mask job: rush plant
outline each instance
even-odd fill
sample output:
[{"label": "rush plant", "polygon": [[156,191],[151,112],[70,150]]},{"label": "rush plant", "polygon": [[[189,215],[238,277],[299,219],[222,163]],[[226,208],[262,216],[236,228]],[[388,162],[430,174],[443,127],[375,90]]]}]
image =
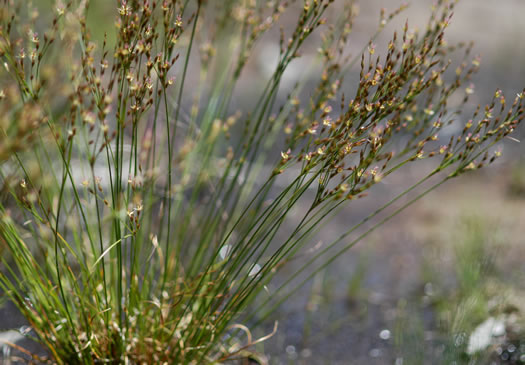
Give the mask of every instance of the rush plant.
[{"label": "rush plant", "polygon": [[[3,0],[0,10],[0,97],[0,248],[3,252],[0,285],[5,295],[17,305],[50,355],[48,360],[60,364],[129,363],[201,364],[226,362],[254,356],[252,345],[267,338],[253,339],[250,332],[279,305],[319,271],[395,214],[451,178],[491,163],[500,153],[492,147],[516,128],[523,118],[523,92],[509,102],[497,90],[491,102],[468,117],[461,114],[473,89],[462,86],[479,67],[479,60],[470,56],[470,47],[449,46],[443,37],[455,3],[438,1],[423,31],[410,30],[408,24],[381,50],[370,41],[358,55],[348,54],[356,5],[330,0],[223,0],[114,0],[114,29],[104,37],[95,38],[96,24],[88,21],[90,8],[104,1],[56,0],[49,7],[27,1]],[[319,227],[341,207],[363,197],[376,184],[410,164],[432,166],[428,174],[331,243],[318,248],[308,246]],[[262,37],[272,38],[280,51],[272,74],[260,88],[247,69]],[[319,50],[309,77],[300,77],[286,96],[280,91],[286,70],[315,42]],[[295,272],[271,286],[272,279],[289,261],[302,258]],[[253,103],[237,112],[234,102],[247,88],[257,96]],[[404,8],[389,13],[381,11],[377,33]],[[465,53],[458,66],[450,66],[449,53]],[[460,105],[449,105],[452,95],[460,95]],[[358,75],[357,83],[344,81],[346,75]],[[300,211],[299,220],[288,218]]]}]

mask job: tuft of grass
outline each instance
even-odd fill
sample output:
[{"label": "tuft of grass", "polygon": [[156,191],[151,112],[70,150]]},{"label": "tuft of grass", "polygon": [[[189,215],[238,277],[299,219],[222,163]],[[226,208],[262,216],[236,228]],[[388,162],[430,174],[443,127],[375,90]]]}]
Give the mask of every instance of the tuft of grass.
[{"label": "tuft of grass", "polygon": [[[394,33],[383,53],[373,43],[375,35],[356,58],[347,54],[356,10],[352,2],[345,2],[335,16],[329,14],[333,0],[304,0],[298,8],[287,1],[119,0],[114,8],[114,34],[99,40],[87,15],[92,4],[83,0],[55,1],[50,9],[37,8],[30,2],[3,0],[0,15],[1,98],[0,103],[0,180],[3,188],[0,206],[0,241],[3,251],[0,287],[22,312],[51,356],[39,361],[63,364],[125,363],[215,364],[262,357],[252,349],[277,331],[255,339],[251,332],[279,305],[342,254],[403,209],[452,178],[486,166],[500,155],[492,147],[515,130],[524,117],[524,93],[507,102],[499,89],[486,107],[480,107],[469,117],[460,116],[472,90],[461,87],[479,68],[479,59],[470,57],[471,47],[447,45],[443,37],[456,3],[437,2],[424,31],[409,29],[408,22],[399,33]],[[374,185],[423,159],[433,167],[428,174],[334,240],[320,247],[308,247],[315,232],[343,205],[364,197]],[[280,25],[284,16],[296,19],[291,28],[280,28],[278,60],[273,72],[247,112],[234,110],[242,79],[249,78],[247,67],[262,36]],[[281,92],[284,72],[297,60],[315,32],[321,34],[314,82],[301,77],[286,97]],[[266,295],[267,287],[287,263],[301,258],[301,264]],[[389,13],[381,11],[377,35],[405,6]],[[452,52],[464,52],[464,60],[452,70],[448,58]],[[356,85],[343,82],[351,71],[360,76]],[[291,230],[286,227],[294,210],[300,213]],[[462,123],[458,133],[450,135],[450,124]],[[452,95],[462,95],[460,105],[450,105]],[[395,204],[407,195],[405,204]]]},{"label": "tuft of grass", "polygon": [[[457,364],[522,363],[524,328],[522,318],[523,305],[519,304],[523,295],[518,285],[502,275],[502,267],[498,265],[498,258],[504,250],[510,249],[504,242],[505,236],[501,234],[500,227],[483,216],[468,215],[461,218],[459,222],[447,229],[451,244],[428,263],[426,280],[433,283],[432,293],[425,293],[425,303],[429,303],[427,294],[431,297],[431,309],[435,320],[431,327],[423,326],[421,308],[414,310],[404,301],[398,309],[395,332],[396,350],[403,359],[403,363],[421,363],[429,356],[438,361]],[[449,280],[452,275],[456,282],[453,288],[441,284]],[[452,255],[452,259],[448,265],[438,258]],[[432,336],[425,340],[425,331],[431,330]]]},{"label": "tuft of grass", "polygon": [[508,188],[508,193],[513,196],[520,198],[523,198],[525,195],[525,162],[519,161],[513,166],[511,170],[510,177],[507,188]]},{"label": "tuft of grass", "polygon": [[[446,343],[445,358],[452,361],[455,359],[461,363],[468,363],[470,357],[466,353],[469,342],[469,336],[475,330],[476,326],[482,323],[491,316],[490,303],[493,293],[489,290],[491,282],[496,274],[493,259],[498,243],[492,242],[497,233],[494,229],[490,229],[490,224],[477,217],[467,217],[459,224],[454,236],[458,243],[454,245],[454,264],[457,287],[452,303],[445,303],[450,300],[444,300],[440,306],[441,316],[443,316],[446,330],[451,336],[450,343]],[[471,356],[481,362],[484,354],[471,354]],[[496,296],[504,296],[503,291]],[[496,298],[497,301],[503,298]]]}]

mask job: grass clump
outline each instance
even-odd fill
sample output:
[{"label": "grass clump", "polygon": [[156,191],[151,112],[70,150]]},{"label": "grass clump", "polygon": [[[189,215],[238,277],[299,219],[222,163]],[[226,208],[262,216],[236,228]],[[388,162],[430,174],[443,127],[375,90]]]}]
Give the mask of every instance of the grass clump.
[{"label": "grass clump", "polygon": [[[400,300],[396,313],[395,330],[395,341],[396,351],[405,364],[420,364],[429,358],[441,363],[474,364],[520,364],[525,362],[523,307],[523,292],[519,280],[508,274],[509,258],[517,255],[516,247],[511,244],[511,234],[500,225],[485,216],[460,213],[446,229],[447,223],[440,222],[439,231],[449,237],[438,242],[439,248],[428,257],[428,272],[424,292],[413,301]],[[450,241],[450,245],[442,245],[446,241]]]},{"label": "grass clump", "polygon": [[[252,338],[250,330],[260,324],[282,301],[353,245],[401,210],[450,179],[490,163],[500,154],[491,148],[516,128],[523,118],[523,93],[508,103],[500,90],[489,104],[476,110],[454,135],[448,134],[447,126],[456,123],[472,89],[460,86],[479,68],[478,58],[470,59],[470,47],[449,47],[443,38],[454,4],[439,0],[422,33],[405,26],[400,34],[394,33],[383,55],[371,41],[354,59],[346,53],[356,12],[352,3],[336,4],[332,0],[276,1],[189,1],[121,0],[114,6],[115,33],[100,40],[92,38],[86,15],[96,1],[56,1],[51,8],[40,9],[30,3],[4,0],[0,15],[0,54],[3,60],[0,147],[2,194],[0,209],[0,243],[8,255],[2,257],[1,288],[19,308],[56,364],[128,363],[220,363],[254,356],[253,345],[269,337]],[[369,189],[393,173],[420,160],[431,161],[432,171],[331,243],[308,250],[310,239],[319,227],[342,206],[366,195]],[[262,35],[279,26],[282,17],[296,17],[292,29],[280,28],[278,64],[248,112],[237,112],[233,106],[251,57]],[[279,93],[284,74],[316,32],[322,34],[317,62],[320,71],[314,85],[301,78],[285,98]],[[301,265],[267,295],[264,289],[286,263],[301,257]],[[448,54],[464,49],[464,61],[451,73]],[[390,14],[381,11],[378,33],[403,7]],[[357,66],[358,85],[346,85],[343,78]],[[291,211],[300,206],[301,215],[292,228],[286,228]],[[463,93],[461,105],[449,106],[451,95]],[[364,231],[358,229],[374,218],[377,222]],[[400,207],[394,204],[408,194],[410,199]],[[339,5],[338,17],[329,11]]]}]

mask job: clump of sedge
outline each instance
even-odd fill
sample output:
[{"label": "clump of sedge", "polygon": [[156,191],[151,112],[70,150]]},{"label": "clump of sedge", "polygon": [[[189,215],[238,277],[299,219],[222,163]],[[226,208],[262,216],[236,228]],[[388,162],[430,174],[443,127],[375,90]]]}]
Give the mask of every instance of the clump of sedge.
[{"label": "clump of sedge", "polygon": [[[297,15],[291,1],[119,0],[113,10],[115,17],[114,31],[99,39],[87,17],[88,1],[56,1],[52,9],[41,9],[23,1],[5,0],[0,13],[0,56],[2,60],[0,100],[0,181],[2,188],[0,207],[0,250],[4,250],[0,286],[25,316],[51,358],[37,360],[68,364],[121,363],[216,363],[263,356],[254,352],[253,346],[274,333],[256,340],[243,322],[255,326],[296,290],[297,277],[307,280],[390,217],[447,180],[491,163],[500,153],[492,147],[515,130],[524,117],[524,93],[508,103],[500,90],[486,107],[478,107],[454,135],[447,130],[467,104],[474,87],[462,88],[479,68],[479,59],[470,57],[471,47],[464,47],[464,60],[453,72],[447,55],[455,50],[443,38],[454,4],[439,0],[423,32],[411,30],[408,25],[392,36],[385,51],[371,41],[355,59],[347,53],[357,9],[351,1],[342,7],[337,20],[328,15],[333,0],[303,0]],[[366,196],[373,185],[418,160],[428,160],[434,170],[330,244],[312,249],[307,248],[316,229],[342,205]],[[257,101],[243,111],[234,110],[252,58],[263,35],[280,24],[284,13],[298,18],[291,28],[280,27],[279,52],[274,72],[259,90],[257,82],[250,81],[250,89],[257,90]],[[318,57],[321,67],[314,79],[300,78],[285,99],[279,94],[284,74],[316,32],[322,34]],[[274,276],[288,261],[307,255],[303,265],[268,296],[263,292]],[[381,10],[378,33],[405,7],[390,12]],[[292,229],[285,228],[292,209],[301,205],[301,217]],[[380,216],[404,195],[409,195],[408,203],[384,218]],[[461,105],[450,106],[451,95],[464,94]],[[358,73],[358,84],[345,83],[345,76]],[[375,217],[376,225],[364,232],[357,230]],[[428,189],[417,197],[408,194],[421,185]]]}]

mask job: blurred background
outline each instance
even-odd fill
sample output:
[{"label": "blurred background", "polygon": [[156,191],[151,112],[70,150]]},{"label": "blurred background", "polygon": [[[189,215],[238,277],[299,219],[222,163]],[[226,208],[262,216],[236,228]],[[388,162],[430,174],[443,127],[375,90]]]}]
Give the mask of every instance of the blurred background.
[{"label": "blurred background", "polygon": [[[271,364],[525,364],[525,145],[509,139],[502,144],[503,157],[487,169],[467,174],[443,186],[380,228],[342,256],[328,269],[321,272],[295,296],[278,310],[259,336],[271,332],[274,320],[279,320],[279,330],[272,338],[258,345],[260,351],[268,355]],[[481,54],[481,70],[473,79],[475,91],[470,100],[470,108],[488,102],[498,87],[511,101],[525,86],[525,0],[461,0],[457,7],[446,37],[449,44],[474,41],[473,55]],[[335,219],[323,226],[317,237],[320,243],[333,241],[346,227],[351,227],[384,202],[398,194],[402,187],[416,180],[424,166],[423,162],[378,184],[367,199],[354,202]],[[270,76],[278,51],[278,31],[266,34],[256,49],[257,55],[249,64],[232,109],[244,109],[255,97],[256,87]],[[360,12],[354,25],[350,51],[359,54],[377,29],[381,7],[391,12],[403,2],[396,0],[364,0],[356,3]],[[414,0],[407,9],[391,22],[375,40],[378,52],[383,51],[394,30],[400,31],[407,19],[411,28],[424,26],[431,12],[432,0]],[[88,20],[98,39],[114,30],[115,1],[93,0]],[[308,77],[304,72],[308,59],[315,54],[316,46],[291,65],[284,78],[283,97],[298,77]],[[24,325],[9,303],[0,310],[0,331]],[[359,70],[353,70],[345,81],[349,88],[358,76]],[[524,126],[514,135],[518,140],[525,135]]]}]

